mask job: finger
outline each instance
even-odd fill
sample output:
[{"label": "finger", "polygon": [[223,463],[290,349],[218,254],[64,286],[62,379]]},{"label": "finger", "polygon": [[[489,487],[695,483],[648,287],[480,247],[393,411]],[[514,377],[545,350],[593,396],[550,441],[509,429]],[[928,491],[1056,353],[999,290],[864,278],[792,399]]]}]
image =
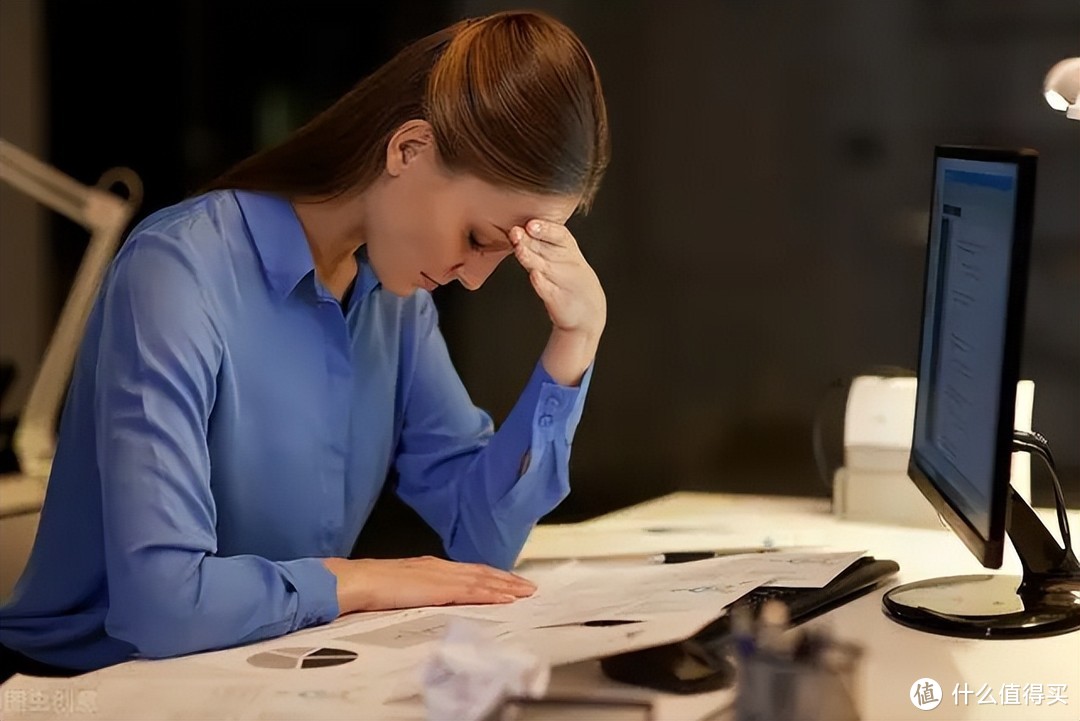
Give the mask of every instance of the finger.
[{"label": "finger", "polygon": [[538,238],[523,230],[517,234],[516,242],[532,253],[551,262],[559,262],[571,259],[580,254],[576,247],[569,244]]},{"label": "finger", "polygon": [[535,591],[536,585],[528,579],[513,573],[482,564],[474,564],[474,568],[481,579],[489,580],[494,583],[509,588],[519,589],[529,592]]},{"label": "finger", "polygon": [[552,301],[559,288],[550,278],[546,273],[539,269],[535,269],[530,271],[529,275],[530,281],[537,295],[546,303]]},{"label": "finger", "polygon": [[528,597],[534,594],[536,590],[534,586],[522,584],[518,582],[513,582],[507,581],[501,578],[487,578],[478,580],[475,584],[475,587],[480,588],[500,594],[510,595],[516,598]]},{"label": "finger", "polygon": [[508,576],[503,575],[493,581],[503,588],[515,593],[519,593],[525,595],[530,595],[536,591],[537,587],[534,583],[525,579],[514,576]]},{"label": "finger", "polygon": [[535,584],[524,579],[514,577],[509,580],[502,578],[493,582],[498,587],[517,596],[529,596],[536,592],[537,588]]},{"label": "finger", "polygon": [[576,247],[576,241],[565,225],[537,219],[532,219],[526,225],[526,230],[529,236],[546,244],[561,247]]},{"label": "finger", "polygon": [[442,576],[450,575],[451,582],[468,584],[487,583],[508,592],[512,590],[530,593],[536,590],[535,584],[522,576],[481,563],[469,563],[453,561],[430,556],[424,556],[406,560],[418,565],[430,567]]},{"label": "finger", "polygon": [[536,591],[532,589],[516,586],[512,586],[504,584],[492,584],[486,589],[498,594],[507,595],[517,598],[524,598],[532,596]]},{"label": "finger", "polygon": [[455,605],[490,604],[502,604],[511,603],[519,599],[517,596],[488,589],[475,589],[463,592],[455,597],[450,603]]},{"label": "finger", "polygon": [[521,266],[528,271],[540,270],[545,266],[547,261],[535,251],[533,244],[526,236],[524,239],[515,241],[514,250],[515,257]]},{"label": "finger", "polygon": [[515,250],[521,247],[538,253],[546,247],[553,247],[551,243],[547,243],[530,235],[520,226],[515,226],[511,230],[508,236]]},{"label": "finger", "polygon": [[527,236],[523,242],[524,247],[533,254],[550,262],[559,262],[571,257],[572,250],[564,246],[537,239],[531,236]]},{"label": "finger", "polygon": [[510,571],[505,572],[514,578],[524,582],[535,588],[537,587],[536,584],[529,579],[525,577]]},{"label": "finger", "polygon": [[533,593],[517,586],[512,586],[503,581],[489,578],[475,578],[461,585],[455,596],[460,599],[468,599],[468,602],[485,603],[501,603],[530,595]]},{"label": "finger", "polygon": [[505,581],[496,579],[475,579],[463,584],[464,592],[469,594],[477,592],[493,594],[497,596],[510,596],[514,598],[523,598],[535,594],[535,587],[530,587],[509,583]]}]

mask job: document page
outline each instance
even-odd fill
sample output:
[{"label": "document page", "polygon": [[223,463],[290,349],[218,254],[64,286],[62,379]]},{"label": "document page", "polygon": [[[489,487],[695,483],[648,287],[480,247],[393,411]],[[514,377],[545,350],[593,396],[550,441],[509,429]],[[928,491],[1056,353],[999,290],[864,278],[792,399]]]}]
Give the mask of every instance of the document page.
[{"label": "document page", "polygon": [[69,700],[56,714],[41,708],[23,715],[5,708],[4,719],[91,718],[185,719],[198,718],[274,719],[325,718],[423,718],[421,670],[451,623],[471,623],[488,642],[518,646],[556,666],[685,639],[722,614],[725,607],[759,585],[780,581],[787,585],[827,583],[861,553],[750,553],[686,563],[612,567],[579,562],[557,563],[528,573],[539,587],[534,596],[505,605],[437,607],[344,616],[333,623],[257,644],[162,661],[135,661],[69,680],[14,677],[1,688],[4,693]]}]

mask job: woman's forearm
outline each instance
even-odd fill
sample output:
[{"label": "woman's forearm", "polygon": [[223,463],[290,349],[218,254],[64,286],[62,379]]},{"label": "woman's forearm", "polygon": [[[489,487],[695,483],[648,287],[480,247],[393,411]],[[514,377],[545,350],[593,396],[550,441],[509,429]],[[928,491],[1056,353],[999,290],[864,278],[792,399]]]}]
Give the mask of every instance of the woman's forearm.
[{"label": "woman's forearm", "polygon": [[565,331],[554,327],[541,357],[541,363],[549,375],[560,385],[574,387],[579,384],[584,374],[595,358],[600,336],[599,332],[593,333],[582,331]]}]

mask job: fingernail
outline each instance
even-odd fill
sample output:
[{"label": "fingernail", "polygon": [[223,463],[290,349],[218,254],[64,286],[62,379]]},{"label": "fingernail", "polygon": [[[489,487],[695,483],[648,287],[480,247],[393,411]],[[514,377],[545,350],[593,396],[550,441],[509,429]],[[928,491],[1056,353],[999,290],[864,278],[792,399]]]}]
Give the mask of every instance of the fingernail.
[{"label": "fingernail", "polygon": [[529,224],[529,228],[531,232],[536,233],[541,232],[542,228],[542,224],[538,221],[533,221]]},{"label": "fingernail", "polygon": [[502,594],[499,599],[501,603],[509,603],[517,600],[517,597],[507,594]]}]

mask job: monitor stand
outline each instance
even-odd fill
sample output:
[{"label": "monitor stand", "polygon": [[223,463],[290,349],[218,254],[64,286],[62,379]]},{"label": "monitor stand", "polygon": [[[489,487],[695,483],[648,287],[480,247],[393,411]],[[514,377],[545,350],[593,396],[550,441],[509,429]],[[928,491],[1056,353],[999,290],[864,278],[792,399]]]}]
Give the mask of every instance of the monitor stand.
[{"label": "monitor stand", "polygon": [[1052,636],[1080,629],[1080,564],[1071,548],[1062,549],[1026,501],[1011,486],[1007,532],[1016,549],[1023,568],[1023,577],[990,574],[936,578],[902,585],[889,590],[883,598],[884,613],[899,623],[924,631],[943,635],[973,638],[1009,639]]}]

